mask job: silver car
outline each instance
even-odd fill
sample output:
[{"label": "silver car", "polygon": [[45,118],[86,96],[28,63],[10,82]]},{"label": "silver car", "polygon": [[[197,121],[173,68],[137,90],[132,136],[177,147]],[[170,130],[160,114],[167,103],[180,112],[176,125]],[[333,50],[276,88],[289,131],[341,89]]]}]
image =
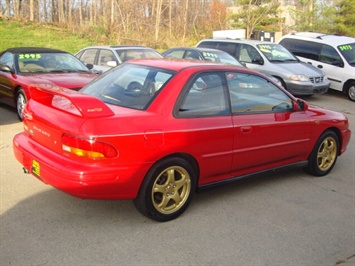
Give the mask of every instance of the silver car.
[{"label": "silver car", "polygon": [[93,70],[99,73],[104,72],[124,62],[132,59],[141,58],[163,58],[158,52],[151,48],[143,46],[91,46],[82,49],[74,55],[85,64],[91,64],[94,66]]},{"label": "silver car", "polygon": [[206,39],[199,42],[195,47],[205,47],[223,50],[227,52],[249,68],[274,77],[280,80],[282,86],[294,95],[312,95],[316,93],[325,93],[328,91],[330,84],[323,71],[309,64],[302,62],[281,45],[275,43],[252,40],[211,39]]}]

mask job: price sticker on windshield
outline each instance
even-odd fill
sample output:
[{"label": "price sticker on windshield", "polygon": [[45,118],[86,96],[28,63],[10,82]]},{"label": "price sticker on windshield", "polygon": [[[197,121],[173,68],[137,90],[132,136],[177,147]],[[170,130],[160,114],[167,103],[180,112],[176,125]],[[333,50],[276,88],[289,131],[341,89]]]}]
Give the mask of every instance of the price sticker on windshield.
[{"label": "price sticker on windshield", "polygon": [[19,58],[20,60],[31,59],[39,59],[41,58],[41,54],[19,54]]},{"label": "price sticker on windshield", "polygon": [[218,58],[218,56],[216,54],[208,52],[203,52],[203,56],[206,57]]},{"label": "price sticker on windshield", "polygon": [[271,50],[272,49],[270,45],[258,45],[261,51],[261,49],[267,50]]},{"label": "price sticker on windshield", "polygon": [[342,51],[352,50],[353,49],[351,45],[343,45],[338,47],[340,48],[339,49]]}]

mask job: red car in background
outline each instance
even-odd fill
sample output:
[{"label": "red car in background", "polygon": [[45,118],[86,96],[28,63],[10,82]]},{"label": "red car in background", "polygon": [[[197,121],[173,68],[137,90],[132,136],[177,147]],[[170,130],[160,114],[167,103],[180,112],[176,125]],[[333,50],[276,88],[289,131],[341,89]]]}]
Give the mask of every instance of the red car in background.
[{"label": "red car in background", "polygon": [[[167,221],[176,218],[184,212],[196,190],[234,181],[254,174],[267,172],[293,165],[302,165],[312,175],[323,176],[331,171],[339,155],[344,153],[351,137],[347,117],[340,113],[309,105],[304,101],[296,98],[262,74],[240,67],[209,62],[160,59],[138,59],[123,64],[101,76],[78,92],[61,88],[35,87],[30,88],[32,98],[25,107],[23,118],[24,131],[14,137],[14,153],[17,159],[24,167],[25,173],[30,173],[45,183],[76,197],[98,199],[133,199],[138,210],[149,218],[159,221]],[[53,116],[59,118],[53,123]]]},{"label": "red car in background", "polygon": [[97,74],[91,73],[89,68],[72,55],[66,52],[54,49],[33,47],[21,47],[17,48],[10,48],[0,53],[0,101],[11,106],[16,107],[18,116],[22,120],[22,112],[25,105],[30,98],[30,94],[28,89],[29,85],[34,84],[48,83],[70,89],[78,90],[98,76]]}]

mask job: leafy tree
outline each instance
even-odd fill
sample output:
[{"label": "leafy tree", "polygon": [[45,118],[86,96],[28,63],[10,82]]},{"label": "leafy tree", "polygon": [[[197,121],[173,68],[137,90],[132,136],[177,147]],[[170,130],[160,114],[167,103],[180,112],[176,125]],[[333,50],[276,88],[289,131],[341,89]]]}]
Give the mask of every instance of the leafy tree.
[{"label": "leafy tree", "polygon": [[237,12],[230,15],[230,19],[233,21],[231,25],[235,28],[242,28],[246,29],[246,37],[249,38],[254,30],[261,29],[265,29],[276,26],[280,19],[279,14],[280,0],[234,0],[237,8]]},{"label": "leafy tree", "polygon": [[313,0],[298,0],[296,4],[293,6],[289,8],[289,10],[290,14],[294,21],[294,25],[291,25],[290,28],[297,31],[313,31],[313,27],[317,27],[313,24],[318,21],[317,15],[319,14],[319,7],[316,3],[315,5]]},{"label": "leafy tree", "polygon": [[291,15],[295,22],[294,25],[290,25],[289,28],[298,31],[308,31],[351,36],[355,36],[355,13],[352,11],[355,10],[355,0],[318,1],[314,0],[298,0],[295,6],[289,9]]},{"label": "leafy tree", "polygon": [[355,37],[355,1],[353,0],[339,0],[335,1],[335,9],[333,6],[334,16],[332,28],[332,33],[342,35],[353,37]]}]

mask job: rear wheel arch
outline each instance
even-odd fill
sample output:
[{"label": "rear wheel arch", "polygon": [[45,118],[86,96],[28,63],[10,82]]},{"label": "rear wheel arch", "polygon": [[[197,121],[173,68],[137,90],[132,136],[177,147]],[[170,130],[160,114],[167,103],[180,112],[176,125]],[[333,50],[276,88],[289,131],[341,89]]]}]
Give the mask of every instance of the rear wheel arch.
[{"label": "rear wheel arch", "polygon": [[196,190],[198,180],[198,171],[196,162],[193,157],[187,154],[178,153],[176,154],[172,154],[161,159],[156,162],[152,166],[147,172],[142,182],[137,196],[134,200],[134,204],[140,213],[151,219],[162,222],[171,220],[178,217],[187,209]]},{"label": "rear wheel arch", "polygon": [[154,163],[150,168],[147,173],[158,163],[166,160],[172,158],[180,158],[186,161],[191,167],[193,171],[196,178],[196,185],[198,184],[200,172],[199,167],[199,165],[196,159],[191,155],[187,153],[174,153],[163,157]]}]

